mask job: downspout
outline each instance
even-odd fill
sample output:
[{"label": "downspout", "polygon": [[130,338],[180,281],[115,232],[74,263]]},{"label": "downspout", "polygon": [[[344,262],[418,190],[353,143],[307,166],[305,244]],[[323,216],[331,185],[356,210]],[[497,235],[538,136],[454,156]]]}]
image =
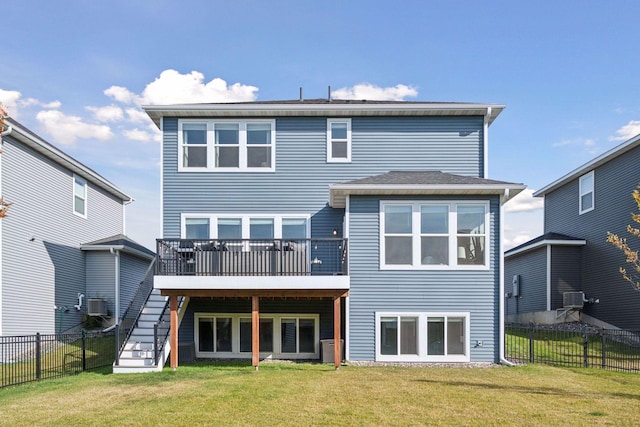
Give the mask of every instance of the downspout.
[{"label": "downspout", "polygon": [[509,189],[506,188],[500,202],[500,226],[499,255],[499,299],[499,359],[500,363],[509,366],[516,366],[513,363],[505,359],[504,351],[505,341],[504,314],[504,295],[505,291],[504,286],[504,241],[503,243],[504,235],[504,205],[509,197]]},{"label": "downspout", "polygon": [[492,107],[487,107],[487,111],[485,117],[484,115],[483,132],[483,178],[488,178],[488,135],[489,123],[492,111]]},{"label": "downspout", "polygon": [[115,307],[114,311],[115,321],[114,325],[119,325],[119,318],[120,312],[119,314],[120,294],[120,250],[115,250],[112,246],[109,252],[115,256]]}]

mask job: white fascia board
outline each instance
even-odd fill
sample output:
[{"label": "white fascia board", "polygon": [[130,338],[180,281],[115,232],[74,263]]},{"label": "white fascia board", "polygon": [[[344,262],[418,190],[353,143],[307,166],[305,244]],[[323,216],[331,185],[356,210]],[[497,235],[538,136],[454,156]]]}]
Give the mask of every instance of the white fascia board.
[{"label": "white fascia board", "polygon": [[151,260],[156,257],[154,256],[130,247],[122,245],[81,245],[80,249],[84,251],[119,251],[130,254],[147,259]]},{"label": "white fascia board", "polygon": [[125,202],[134,202],[133,198],[122,191],[103,177],[98,174],[70,156],[54,147],[26,129],[12,123],[12,131],[10,136],[24,143],[28,146],[52,160],[101,188]]},{"label": "white fascia board", "polygon": [[336,184],[330,186],[330,206],[336,208],[345,208],[345,196],[356,195],[398,195],[402,196],[421,195],[493,195],[508,196],[500,198],[503,204],[510,200],[526,188],[526,185],[501,185],[497,184],[475,185],[382,185]]},{"label": "white fascia board", "polygon": [[533,195],[535,197],[543,196],[573,180],[591,171],[636,147],[640,144],[640,134],[609,150],[601,155],[577,168],[548,185],[536,191]]},{"label": "white fascia board", "polygon": [[514,251],[509,251],[505,252],[505,259],[515,255],[542,247],[547,246],[586,246],[586,240],[542,240],[542,241],[531,244]]},{"label": "white fascia board", "polygon": [[440,116],[456,115],[465,116],[485,116],[489,107],[492,113],[488,120],[490,125],[505,107],[505,105],[492,104],[458,103],[373,103],[369,104],[357,102],[351,103],[333,103],[328,100],[325,104],[305,103],[296,104],[282,103],[274,103],[200,104],[156,105],[146,105],[141,107],[159,127],[161,117],[182,117],[215,116],[220,117],[241,115],[245,117],[258,116],[284,117],[289,116],[369,116],[373,115],[380,116],[413,116],[417,115]]},{"label": "white fascia board", "polygon": [[175,290],[330,290],[335,289],[350,290],[350,276],[346,275],[340,276],[221,276],[154,276],[154,288],[162,290],[166,289]]}]

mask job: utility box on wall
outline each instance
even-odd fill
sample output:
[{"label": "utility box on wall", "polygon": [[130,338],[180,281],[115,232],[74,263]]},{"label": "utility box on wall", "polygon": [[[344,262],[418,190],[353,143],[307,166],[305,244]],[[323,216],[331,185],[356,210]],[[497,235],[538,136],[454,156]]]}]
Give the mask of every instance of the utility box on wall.
[{"label": "utility box on wall", "polygon": [[520,275],[517,275],[517,274],[513,276],[512,281],[512,296],[515,297],[519,297],[520,295]]}]

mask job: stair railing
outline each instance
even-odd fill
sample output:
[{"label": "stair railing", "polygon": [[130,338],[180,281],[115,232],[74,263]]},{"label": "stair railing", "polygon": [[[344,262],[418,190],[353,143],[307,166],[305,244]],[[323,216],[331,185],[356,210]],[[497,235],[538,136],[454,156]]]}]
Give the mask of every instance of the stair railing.
[{"label": "stair railing", "polygon": [[[159,316],[158,321],[154,326],[154,363],[157,367],[163,350],[170,332],[171,325],[170,316],[171,314],[169,309],[170,305],[170,299],[168,299],[164,307],[162,312]],[[184,297],[178,297],[178,306],[180,310],[184,301]],[[178,351],[177,347],[176,349],[171,349],[171,351]]]},{"label": "stair railing", "polygon": [[[143,308],[150,295],[153,290],[153,279],[156,261],[157,258],[154,258],[149,265],[141,282],[139,287],[117,326],[116,353],[116,365],[119,364],[119,357],[139,320]],[[121,341],[121,337],[125,338]]]}]

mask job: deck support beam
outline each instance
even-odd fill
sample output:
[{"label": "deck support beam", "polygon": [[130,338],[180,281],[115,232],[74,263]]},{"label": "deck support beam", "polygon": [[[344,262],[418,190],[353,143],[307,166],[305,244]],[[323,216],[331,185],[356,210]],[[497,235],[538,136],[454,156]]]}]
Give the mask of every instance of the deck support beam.
[{"label": "deck support beam", "polygon": [[178,365],[178,296],[173,295],[169,297],[170,299],[170,343],[171,347],[170,352],[170,365],[173,370],[177,369]]},{"label": "deck support beam", "polygon": [[254,366],[256,370],[258,370],[259,362],[259,301],[259,297],[253,294],[252,299],[252,366]]},{"label": "deck support beam", "polygon": [[341,339],[340,335],[341,327],[341,297],[334,297],[333,304],[334,302],[334,365],[336,370],[338,370],[340,366],[341,362]]}]

